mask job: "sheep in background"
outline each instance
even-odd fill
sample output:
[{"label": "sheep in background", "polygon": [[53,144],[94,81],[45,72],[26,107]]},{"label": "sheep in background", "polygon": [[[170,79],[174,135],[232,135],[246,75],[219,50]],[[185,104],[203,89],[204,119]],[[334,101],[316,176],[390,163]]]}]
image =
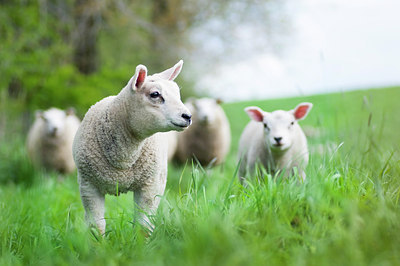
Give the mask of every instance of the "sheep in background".
[{"label": "sheep in background", "polygon": [[248,107],[244,109],[252,120],[245,128],[240,138],[239,145],[239,158],[241,162],[239,170],[239,178],[243,184],[248,175],[254,175],[256,164],[260,164],[273,174],[279,171],[283,171],[285,176],[292,174],[294,168],[296,167],[300,176],[305,180],[306,176],[304,170],[308,163],[309,155],[307,144],[307,140],[298,122],[306,117],[312,107],[312,103],[300,103],[294,110],[286,111],[279,110],[272,112],[266,112],[257,107]]},{"label": "sheep in background", "polygon": [[147,76],[147,68],[143,65],[137,66],[135,74],[117,96],[106,97],[91,107],[86,114],[76,135],[73,146],[74,159],[78,169],[78,182],[86,219],[91,224],[95,224],[101,233],[105,233],[106,222],[104,218],[104,209],[105,193],[114,195],[130,191],[134,192],[135,207],[138,208],[138,221],[152,231],[152,225],[147,214],[154,214],[158,207],[160,199],[164,192],[167,179],[167,170],[168,136],[164,133],[159,133],[173,130],[181,131],[187,128],[191,123],[191,116],[189,111],[181,101],[179,87],[173,80],[177,77],[181,70],[183,63],[182,59],[173,67],[157,74]]},{"label": "sheep in background", "polygon": [[193,123],[189,129],[184,132],[178,134],[178,145],[176,155],[176,157],[179,161],[184,162],[188,159],[194,157],[203,165],[214,164],[219,164],[224,162],[226,156],[229,151],[231,140],[230,126],[224,111],[219,104],[222,103],[218,100],[207,98],[189,100],[186,105],[193,115]]},{"label": "sheep in background", "polygon": [[178,133],[175,131],[170,131],[163,134],[166,134],[168,141],[168,162],[172,161],[176,153],[178,142]]},{"label": "sheep in background", "polygon": [[29,131],[27,138],[27,147],[28,155],[35,166],[42,167],[48,170],[55,170],[61,173],[69,173],[75,171],[75,164],[72,155],[72,145],[75,134],[81,121],[76,117],[73,109],[69,109],[65,111],[56,108],[52,108],[45,111],[37,111],[35,120]]}]

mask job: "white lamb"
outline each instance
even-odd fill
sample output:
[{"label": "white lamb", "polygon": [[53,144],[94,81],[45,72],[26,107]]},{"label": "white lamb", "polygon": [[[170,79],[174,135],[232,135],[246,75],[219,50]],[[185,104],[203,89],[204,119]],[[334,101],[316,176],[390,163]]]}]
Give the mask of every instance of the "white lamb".
[{"label": "white lamb", "polygon": [[252,120],[245,128],[241,136],[239,143],[239,158],[241,162],[239,169],[239,179],[244,184],[246,177],[254,175],[257,163],[261,165],[268,171],[273,174],[279,171],[283,173],[286,177],[292,174],[295,167],[304,181],[306,177],[304,170],[308,163],[309,155],[306,138],[298,122],[306,117],[312,107],[312,103],[300,103],[294,110],[286,111],[279,110],[272,112],[266,112],[257,107],[248,107],[244,109]]},{"label": "white lamb", "polygon": [[219,104],[222,103],[218,100],[207,98],[202,98],[200,99],[192,99],[187,102],[186,105],[193,115],[193,123],[189,129],[181,133],[178,133],[178,143],[176,157],[179,161],[184,162],[188,159],[194,157],[203,165],[215,164],[219,164],[223,162],[230,148],[231,138],[230,126],[224,111]]},{"label": "white lamb", "polygon": [[27,145],[28,155],[35,166],[43,167],[48,170],[55,170],[61,173],[69,173],[75,171],[75,166],[72,155],[72,145],[75,134],[81,121],[75,116],[73,109],[65,111],[56,108],[52,108],[46,111],[37,111],[35,120],[29,131],[27,138]]},{"label": "white lamb", "polygon": [[182,131],[191,124],[191,115],[180,99],[180,91],[178,85],[173,81],[179,74],[183,64],[182,59],[174,67],[157,74],[147,76],[147,68],[143,65],[137,65],[135,74],[118,95],[105,98],[92,106],[86,114],[76,135],[73,146],[74,159],[78,169],[78,180],[82,202],[85,210],[85,216],[89,224],[95,224],[101,233],[105,233],[106,222],[104,218],[104,206],[105,194],[116,195],[130,191],[134,191],[134,200],[139,214],[139,222],[151,230],[152,225],[147,214],[153,214],[157,209],[165,188],[167,175],[167,155],[168,143],[166,134],[156,132],[166,132],[172,130]]}]

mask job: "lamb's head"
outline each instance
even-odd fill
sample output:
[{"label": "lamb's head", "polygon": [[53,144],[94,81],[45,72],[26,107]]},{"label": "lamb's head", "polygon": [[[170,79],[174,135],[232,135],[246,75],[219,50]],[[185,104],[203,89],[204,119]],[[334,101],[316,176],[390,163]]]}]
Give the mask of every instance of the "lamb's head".
[{"label": "lamb's head", "polygon": [[271,112],[266,112],[262,110],[258,107],[249,107],[245,108],[245,110],[251,119],[258,122],[263,123],[264,127],[264,132],[265,140],[267,144],[272,150],[279,151],[284,151],[290,148],[293,144],[293,140],[298,132],[300,128],[297,121],[304,119],[312,108],[312,103],[300,103],[295,109],[288,111],[279,110]]},{"label": "lamb's head", "polygon": [[181,100],[180,95],[180,90],[178,86],[174,81],[182,69],[183,61],[181,60],[171,68],[159,73],[147,77],[147,68],[143,65],[137,66],[135,74],[127,84],[130,94],[130,98],[129,111],[132,115],[130,119],[131,128],[136,128],[140,123],[140,134],[147,136],[159,132],[164,132],[174,130],[181,131],[187,128],[191,123],[191,114]]},{"label": "lamb's head", "polygon": [[36,114],[36,119],[41,119],[44,125],[43,131],[44,129],[44,134],[49,137],[57,137],[62,135],[64,131],[66,120],[69,115],[74,115],[74,111],[73,109],[69,109],[66,111],[61,110],[56,108],[51,108],[45,111],[37,111]]},{"label": "lamb's head", "polygon": [[211,124],[216,120],[218,115],[217,108],[220,108],[219,105],[221,102],[220,100],[216,100],[211,98],[201,98],[199,99],[189,99],[188,103],[186,104],[188,105],[190,110],[193,110],[193,120],[200,125],[205,126],[209,124]]}]

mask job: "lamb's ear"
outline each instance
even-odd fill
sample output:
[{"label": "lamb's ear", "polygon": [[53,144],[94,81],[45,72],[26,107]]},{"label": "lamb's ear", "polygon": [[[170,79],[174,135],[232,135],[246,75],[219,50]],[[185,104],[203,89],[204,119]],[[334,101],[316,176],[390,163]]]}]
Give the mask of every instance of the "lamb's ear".
[{"label": "lamb's ear", "polygon": [[41,110],[36,110],[35,113],[35,117],[38,118],[43,118],[43,116],[44,112]]},{"label": "lamb's ear", "polygon": [[181,71],[183,64],[183,60],[180,60],[179,62],[172,67],[160,73],[154,74],[153,76],[159,77],[159,78],[173,81],[179,74]]},{"label": "lamb's ear", "polygon": [[251,107],[247,107],[244,109],[247,114],[248,114],[251,119],[258,122],[262,122],[264,117],[264,113],[259,107],[253,106],[249,106]]},{"label": "lamb's ear", "polygon": [[134,91],[141,88],[147,76],[147,70],[146,66],[142,65],[138,65],[136,68],[135,74],[130,80],[128,83],[128,86]]},{"label": "lamb's ear", "polygon": [[292,111],[294,116],[296,120],[301,120],[305,118],[307,116],[313,105],[312,103],[304,102],[296,106],[297,107],[293,110]]},{"label": "lamb's ear", "polygon": [[196,101],[196,98],[194,97],[190,97],[186,99],[185,103],[192,103]]}]

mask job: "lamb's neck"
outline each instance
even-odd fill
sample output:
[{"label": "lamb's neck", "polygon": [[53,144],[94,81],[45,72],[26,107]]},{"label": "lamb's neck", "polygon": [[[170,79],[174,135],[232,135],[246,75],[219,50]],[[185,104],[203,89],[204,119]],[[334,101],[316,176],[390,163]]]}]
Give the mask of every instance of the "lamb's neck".
[{"label": "lamb's neck", "polygon": [[277,169],[282,169],[288,167],[291,163],[292,160],[291,155],[293,152],[293,147],[291,147],[288,149],[283,151],[279,150],[271,150],[272,158],[273,156],[274,163]]},{"label": "lamb's neck", "polygon": [[112,103],[108,107],[105,111],[100,124],[101,130],[101,134],[98,134],[100,146],[102,146],[103,152],[108,162],[116,168],[121,169],[126,169],[131,167],[139,157],[145,141],[145,139],[136,136],[128,129],[127,122],[127,111],[123,103],[116,97]]}]

